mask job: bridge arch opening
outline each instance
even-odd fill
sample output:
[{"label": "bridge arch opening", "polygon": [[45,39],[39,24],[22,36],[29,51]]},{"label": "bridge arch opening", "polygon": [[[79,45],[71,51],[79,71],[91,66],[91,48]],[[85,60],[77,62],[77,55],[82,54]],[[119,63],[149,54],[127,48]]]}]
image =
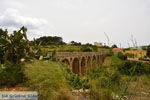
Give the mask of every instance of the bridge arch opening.
[{"label": "bridge arch opening", "polygon": [[93,56],[92,63],[92,68],[96,68],[97,66],[96,56]]},{"label": "bridge arch opening", "polygon": [[99,68],[100,66],[100,59],[99,61],[100,58],[98,54],[97,59],[97,64]]},{"label": "bridge arch opening", "polygon": [[65,59],[61,61],[66,65],[69,66],[70,64],[68,59]]},{"label": "bridge arch opening", "polygon": [[72,65],[72,69],[73,73],[78,74],[79,74],[79,59],[78,58],[74,58]]},{"label": "bridge arch opening", "polygon": [[105,59],[105,55],[102,55],[102,61],[103,63]]},{"label": "bridge arch opening", "polygon": [[85,57],[82,57],[81,62],[81,74],[85,74],[86,70],[86,61]]},{"label": "bridge arch opening", "polygon": [[92,57],[88,56],[87,61],[87,68],[90,68],[91,66],[91,58]]},{"label": "bridge arch opening", "polygon": [[102,67],[103,61],[102,60],[103,58],[101,54],[100,57],[100,64]]}]

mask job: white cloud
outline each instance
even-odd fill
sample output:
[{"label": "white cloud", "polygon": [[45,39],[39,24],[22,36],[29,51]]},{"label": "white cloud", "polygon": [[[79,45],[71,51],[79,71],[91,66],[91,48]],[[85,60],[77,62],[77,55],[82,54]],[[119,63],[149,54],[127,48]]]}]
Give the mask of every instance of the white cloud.
[{"label": "white cloud", "polygon": [[8,8],[2,15],[1,13],[0,19],[0,23],[3,27],[7,26],[5,27],[16,27],[20,26],[18,27],[25,26],[26,26],[30,28],[31,29],[39,29],[40,26],[44,26],[48,25],[47,21],[43,19],[34,18],[21,16],[19,12],[18,11],[18,10],[10,8]]},{"label": "white cloud", "polygon": [[35,18],[22,16],[18,10],[17,9],[9,8],[5,10],[4,13],[0,14],[0,24],[2,28],[6,28],[11,31],[15,29],[17,29],[23,26],[24,26],[28,28],[30,33],[31,33],[29,37],[33,38],[35,36],[39,36],[46,35],[45,31],[46,32],[48,32],[47,28],[48,29],[54,30],[54,26],[52,25],[50,26],[46,20],[41,18]]},{"label": "white cloud", "polygon": [[[150,23],[150,0],[44,0],[46,1],[40,0],[1,0],[0,5],[0,27],[4,26],[10,29],[18,28],[24,25],[28,28],[28,33],[30,33],[30,37],[38,37],[44,35],[55,35],[63,37],[66,42],[71,40],[78,41],[85,43],[88,42],[92,43],[96,41],[107,42],[104,32],[105,32],[109,35],[112,42],[117,44],[121,43],[123,46],[127,46],[130,41],[130,32],[135,33],[133,34],[137,39],[138,45],[150,44],[149,38],[150,36],[150,27],[149,29]],[[47,18],[45,20],[38,17]],[[8,9],[6,8],[15,8],[15,9]],[[19,13],[16,9],[19,9]],[[7,9],[7,11],[4,10]]]}]

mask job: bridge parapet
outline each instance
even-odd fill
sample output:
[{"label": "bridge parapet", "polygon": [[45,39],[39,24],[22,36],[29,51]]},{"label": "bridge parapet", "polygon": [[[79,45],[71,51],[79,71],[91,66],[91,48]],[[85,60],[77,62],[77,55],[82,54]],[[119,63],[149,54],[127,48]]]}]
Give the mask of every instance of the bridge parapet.
[{"label": "bridge parapet", "polygon": [[87,56],[100,55],[105,55],[109,53],[105,51],[100,51],[102,52],[57,52],[55,56],[56,58],[63,57],[72,57],[81,56],[79,57],[83,56]]}]

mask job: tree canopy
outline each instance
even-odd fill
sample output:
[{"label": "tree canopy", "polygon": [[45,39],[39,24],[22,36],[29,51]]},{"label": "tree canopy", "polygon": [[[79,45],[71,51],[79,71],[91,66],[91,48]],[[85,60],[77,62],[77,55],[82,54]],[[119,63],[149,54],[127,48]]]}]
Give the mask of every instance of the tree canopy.
[{"label": "tree canopy", "polygon": [[81,42],[79,42],[71,41],[71,45],[77,46],[81,46],[82,45]]},{"label": "tree canopy", "polygon": [[40,43],[41,41],[41,45],[62,45],[66,43],[64,42],[63,41],[62,37],[54,36],[45,36],[41,37],[34,40],[38,43]]},{"label": "tree canopy", "polygon": [[111,49],[112,48],[118,48],[116,44],[112,45]]}]

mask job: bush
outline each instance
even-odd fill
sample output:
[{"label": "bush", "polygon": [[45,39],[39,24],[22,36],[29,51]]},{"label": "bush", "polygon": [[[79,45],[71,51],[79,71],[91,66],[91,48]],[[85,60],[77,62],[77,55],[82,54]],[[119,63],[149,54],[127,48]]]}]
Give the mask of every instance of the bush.
[{"label": "bush", "polygon": [[150,64],[149,63],[145,63],[133,61],[125,61],[123,65],[119,67],[120,72],[127,75],[137,75],[148,74],[150,71]]},{"label": "bush", "polygon": [[68,68],[64,69],[66,70],[65,77],[67,80],[70,86],[75,89],[89,89],[89,83],[88,85],[89,79],[85,76],[80,76],[79,74],[75,74]]},{"label": "bush", "polygon": [[126,60],[127,59],[127,55],[126,55],[121,52],[119,52],[118,55],[119,58],[123,60]]},{"label": "bush", "polygon": [[[110,94],[114,93],[120,95],[121,95],[122,91],[124,87],[124,83],[121,79],[121,75],[119,71],[118,72],[117,68],[113,67],[109,68],[110,67],[102,67],[100,68],[99,68],[95,70],[90,70],[88,71],[88,75],[90,87],[90,91],[94,92],[91,94],[90,95],[90,96],[95,99],[91,99],[94,100],[105,100],[103,99],[107,100],[108,97],[108,100],[112,100],[112,95]],[[103,90],[108,90],[106,91],[101,91]],[[100,94],[101,93],[103,94]]]},{"label": "bush", "polygon": [[14,86],[19,84],[20,83],[24,82],[25,79],[22,68],[21,69],[22,66],[17,64],[13,64],[9,63],[11,64],[0,65],[0,86]]},{"label": "bush", "polygon": [[102,67],[104,68],[100,68],[96,70],[92,70],[88,71],[88,75],[89,79],[95,80],[93,79],[97,80],[98,79],[101,84],[102,87],[105,88],[110,85],[112,85],[108,83],[111,83],[119,85],[120,78],[120,74],[118,70],[117,69],[113,67],[114,68]]}]

